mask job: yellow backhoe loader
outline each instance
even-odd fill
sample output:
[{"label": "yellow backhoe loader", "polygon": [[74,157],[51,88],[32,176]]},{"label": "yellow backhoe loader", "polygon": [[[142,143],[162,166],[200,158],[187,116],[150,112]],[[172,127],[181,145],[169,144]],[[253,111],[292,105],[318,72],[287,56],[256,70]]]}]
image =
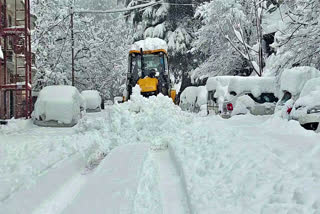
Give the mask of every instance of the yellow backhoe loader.
[{"label": "yellow backhoe loader", "polygon": [[[142,47],[138,50],[132,49],[129,53],[127,78],[126,85],[126,92],[124,95],[124,101],[129,100],[132,93],[132,88],[138,84],[141,89],[141,94],[146,97],[155,96],[161,93],[166,96],[171,97],[175,102],[176,92],[171,86],[170,76],[168,62],[168,55],[166,49],[156,49],[152,50],[148,49],[144,51]],[[150,44],[154,41],[159,43],[158,39],[148,39],[147,44]]]}]

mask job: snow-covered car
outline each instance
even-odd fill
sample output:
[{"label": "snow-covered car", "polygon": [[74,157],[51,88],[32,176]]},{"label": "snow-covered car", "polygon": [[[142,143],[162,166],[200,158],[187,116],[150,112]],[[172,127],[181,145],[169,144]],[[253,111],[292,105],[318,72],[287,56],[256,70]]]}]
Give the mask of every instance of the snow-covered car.
[{"label": "snow-covered car", "polygon": [[289,69],[285,69],[281,76],[280,83],[280,97],[281,97],[276,106],[276,110],[285,112],[282,116],[282,117],[286,117],[287,112],[289,114],[291,110],[291,108],[293,104],[299,97],[300,93],[302,90],[306,82],[311,79],[315,78],[320,77],[320,71],[312,67],[306,66],[299,66],[301,67],[296,67]]},{"label": "snow-covered car", "polygon": [[81,92],[82,97],[85,99],[86,105],[86,111],[89,112],[99,112],[101,111],[101,107],[102,99],[98,91],[94,90],[86,90]]},{"label": "snow-covered car", "polygon": [[76,88],[72,86],[65,86],[62,85],[58,86],[48,86],[42,89],[40,92],[33,111],[32,116],[34,124],[39,126],[54,127],[71,127],[77,124],[82,115],[85,111],[85,101],[84,99]]},{"label": "snow-covered car", "polygon": [[208,113],[218,114],[222,112],[232,112],[228,110],[233,109],[231,105],[228,106],[228,102],[225,101],[227,96],[228,96],[228,86],[232,78],[233,79],[238,77],[232,76],[215,76],[217,77],[212,77],[208,79],[206,84],[207,94],[208,95],[207,100],[207,105]]},{"label": "snow-covered car", "polygon": [[205,112],[206,115],[207,113],[207,91],[205,86],[198,86],[200,87],[190,86],[192,87],[188,87],[181,93],[180,97],[180,101],[179,105],[182,110],[196,113],[201,112]]},{"label": "snow-covered car", "polygon": [[[224,118],[228,118],[234,115],[240,114],[244,114],[249,112],[254,115],[269,115],[274,113],[275,106],[278,100],[277,95],[276,79],[271,77],[246,77],[234,76],[232,77],[225,78],[222,80],[216,81],[216,89],[214,94],[209,91],[208,100],[213,100],[213,104],[215,112],[220,115]],[[211,88],[207,85],[207,89],[212,89],[213,82],[208,82],[211,84]]]},{"label": "snow-covered car", "polygon": [[318,132],[320,132],[320,125],[319,127],[320,119],[320,78],[315,78],[308,81],[301,92],[299,97],[297,100],[294,104],[292,110],[290,114],[290,119],[293,119],[299,121],[299,122],[304,128],[314,130]]}]

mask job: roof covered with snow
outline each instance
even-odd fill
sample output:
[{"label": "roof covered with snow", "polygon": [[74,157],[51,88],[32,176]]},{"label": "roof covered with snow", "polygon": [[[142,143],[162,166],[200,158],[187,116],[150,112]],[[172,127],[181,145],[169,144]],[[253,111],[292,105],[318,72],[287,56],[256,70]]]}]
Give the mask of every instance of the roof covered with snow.
[{"label": "roof covered with snow", "polygon": [[236,92],[238,96],[239,95],[246,92],[251,93],[256,97],[260,96],[263,93],[274,93],[276,96],[278,92],[276,85],[276,78],[272,77],[242,77],[238,76],[240,77],[232,78],[230,81],[228,89],[229,92]]},{"label": "roof covered with snow", "polygon": [[138,41],[134,43],[131,47],[130,51],[138,50],[139,52],[142,48],[144,52],[145,51],[156,50],[163,49],[167,51],[168,50],[168,46],[166,42],[164,40],[157,38],[146,38],[148,39]]},{"label": "roof covered with snow", "polygon": [[219,86],[228,86],[231,80],[232,79],[237,77],[233,76],[217,76],[215,77],[210,77],[207,81],[206,85],[207,91],[212,91],[216,90]]},{"label": "roof covered with snow", "polygon": [[296,67],[289,69],[285,69],[283,73],[282,73],[280,86],[282,91],[287,91],[291,93],[293,95],[297,95],[300,93],[304,86],[307,81],[313,78],[315,78],[320,77],[320,71],[312,67],[306,66],[299,66],[301,67]]}]

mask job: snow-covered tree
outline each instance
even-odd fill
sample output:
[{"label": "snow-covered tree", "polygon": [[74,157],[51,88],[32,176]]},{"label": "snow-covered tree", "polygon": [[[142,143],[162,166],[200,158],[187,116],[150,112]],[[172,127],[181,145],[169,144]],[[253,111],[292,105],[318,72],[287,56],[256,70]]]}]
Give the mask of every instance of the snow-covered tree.
[{"label": "snow-covered tree", "polygon": [[[128,46],[132,43],[130,29],[122,16],[116,15],[80,15],[76,13],[74,19],[75,53],[75,84],[80,90],[85,89],[95,89],[100,91],[105,98],[111,98],[122,94],[121,89],[122,77],[126,73],[127,65],[127,54]],[[69,11],[72,1],[63,1],[55,0],[51,1],[35,0],[33,2],[34,13],[37,17],[37,26],[33,36],[33,45],[36,55],[36,65],[39,71],[36,75],[35,80],[35,88],[40,89],[46,85],[59,84],[71,84],[71,51],[70,20]],[[79,1],[75,9],[89,10],[100,9],[109,9],[110,5],[101,0],[96,0],[94,4],[84,1]],[[117,6],[115,2],[112,6]],[[94,8],[87,8],[91,6]]]},{"label": "snow-covered tree", "polygon": [[226,75],[237,75],[240,71],[244,75],[248,75],[253,71],[261,77],[264,65],[262,53],[263,47],[263,36],[262,23],[263,15],[273,3],[266,0],[213,0],[202,5],[197,10],[196,17],[199,17],[202,21],[203,26],[200,29],[197,35],[197,38],[194,43],[195,48],[194,51],[200,52],[203,57],[203,64],[193,72],[194,78],[198,78],[207,76]]},{"label": "snow-covered tree", "polygon": [[284,68],[288,68],[301,65],[312,66],[320,69],[320,50],[317,44],[320,44],[320,4],[319,0],[295,0],[291,1],[283,1],[282,17],[286,16],[286,20],[279,20],[279,22],[286,22],[283,23],[286,27],[280,31],[277,31],[275,35],[275,41],[272,47],[276,50],[276,54],[272,55],[267,61],[267,68],[272,75],[277,75],[282,72]]}]

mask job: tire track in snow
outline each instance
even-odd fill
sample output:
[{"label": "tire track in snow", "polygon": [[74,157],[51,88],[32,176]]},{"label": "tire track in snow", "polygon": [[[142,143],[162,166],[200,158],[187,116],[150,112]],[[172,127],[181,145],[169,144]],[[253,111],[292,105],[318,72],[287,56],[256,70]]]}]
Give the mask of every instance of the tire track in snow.
[{"label": "tire track in snow", "polygon": [[169,149],[161,151],[156,151],[152,152],[153,157],[158,168],[159,173],[159,185],[160,193],[162,201],[163,213],[166,214],[191,214],[188,197],[186,192],[185,185],[183,185],[183,179],[179,173],[179,171],[175,162],[170,154]]}]

